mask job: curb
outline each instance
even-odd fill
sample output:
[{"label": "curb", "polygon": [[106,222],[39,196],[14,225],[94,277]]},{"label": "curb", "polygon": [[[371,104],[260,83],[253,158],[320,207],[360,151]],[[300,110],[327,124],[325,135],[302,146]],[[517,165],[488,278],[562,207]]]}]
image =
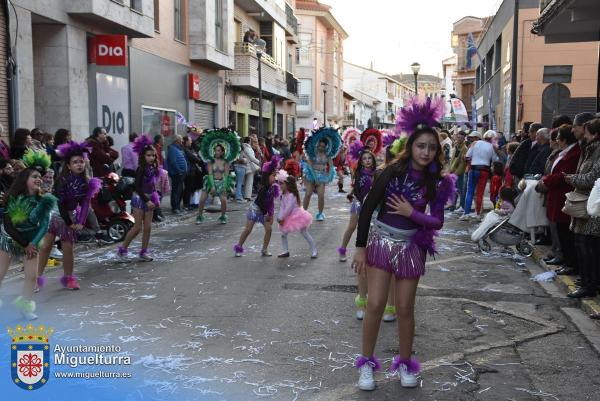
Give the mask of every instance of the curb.
[{"label": "curb", "polygon": [[[581,308],[586,314],[600,314],[600,305],[598,297],[594,298],[582,299],[578,300]],[[577,289],[574,280],[571,276],[562,276],[556,276],[556,280],[554,281],[561,289],[567,293]],[[532,257],[544,270],[553,271],[543,260],[542,252],[539,247],[534,247]]]}]

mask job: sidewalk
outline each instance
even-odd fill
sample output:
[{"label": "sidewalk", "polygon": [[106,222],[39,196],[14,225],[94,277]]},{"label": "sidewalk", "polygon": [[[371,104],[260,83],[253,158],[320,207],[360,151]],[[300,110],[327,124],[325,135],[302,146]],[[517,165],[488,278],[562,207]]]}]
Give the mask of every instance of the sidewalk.
[{"label": "sidewalk", "polygon": [[[581,309],[588,314],[596,314],[600,313],[600,296],[593,298],[585,298],[579,300]],[[553,267],[547,265],[543,260],[546,254],[550,253],[550,246],[535,246],[532,258],[544,269],[548,271],[554,271]],[[562,275],[557,275],[555,281],[556,284],[566,293],[570,292],[576,289],[574,277],[570,276]]]}]

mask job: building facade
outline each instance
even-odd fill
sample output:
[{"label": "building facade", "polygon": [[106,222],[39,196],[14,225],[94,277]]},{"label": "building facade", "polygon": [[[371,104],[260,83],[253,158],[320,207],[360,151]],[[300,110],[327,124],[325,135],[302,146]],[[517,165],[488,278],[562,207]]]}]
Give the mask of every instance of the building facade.
[{"label": "building facade", "polygon": [[[443,79],[438,76],[423,74],[419,74],[417,78],[417,86],[418,94],[428,97],[442,96]],[[392,75],[391,77],[398,82],[399,82],[408,87],[412,88],[414,93],[415,81],[414,74],[405,74],[401,73],[401,74]]]},{"label": "building facade", "polygon": [[490,19],[489,17],[480,18],[471,16],[466,16],[457,21],[453,25],[453,30],[451,34],[451,46],[453,51],[456,56],[456,66],[453,78],[452,76],[455,91],[455,95],[463,101],[469,114],[472,112],[472,99],[475,93],[475,55],[468,55],[468,44],[469,36],[471,36],[475,44],[478,42],[484,31],[487,23]]},{"label": "building facade", "polygon": [[312,128],[312,120],[316,117],[321,125],[326,118],[328,124],[338,123],[344,118],[343,97],[344,68],[343,55],[343,41],[349,36],[331,13],[331,7],[316,0],[296,0],[296,11],[299,20],[298,49],[296,53],[299,101],[297,109],[298,119],[298,127]]},{"label": "building facade", "polygon": [[[372,97],[372,101],[363,101],[364,104],[373,106],[375,113],[374,118],[369,116],[366,122],[366,126],[373,126],[379,128],[392,128],[395,124],[396,113],[414,93],[414,89],[398,81],[386,74],[376,71],[372,69],[356,65],[348,62],[344,62],[344,90],[357,98]],[[365,120],[361,118],[361,123],[365,125]]]},{"label": "building facade", "polygon": [[444,96],[456,95],[456,82],[454,78],[456,73],[457,65],[457,55],[455,54],[442,60],[443,81],[441,91]]},{"label": "building facade", "polygon": [[[546,44],[543,38],[530,32],[539,15],[539,0],[520,0],[518,14],[519,31],[517,44],[513,42],[514,9],[515,5],[514,0],[505,0],[489,24],[478,45],[478,50],[483,62],[475,61],[476,71],[476,100],[478,121],[494,126],[500,131],[509,133],[511,114],[514,113],[517,128],[525,121],[537,121],[549,127],[553,117],[560,114],[565,114],[572,117],[579,112],[595,111],[597,80],[597,62],[598,42],[583,42],[570,44]],[[513,71],[513,46],[517,47],[516,71]],[[516,111],[511,108],[511,93],[516,97]],[[516,90],[511,92],[513,74],[516,74]]]},{"label": "building facade", "polygon": [[[120,2],[107,0],[57,1],[14,0],[8,14],[11,36],[16,44],[12,51],[16,64],[13,93],[15,127],[39,128],[52,133],[59,128],[70,128],[75,139],[85,139],[91,130],[102,118],[103,109],[106,121],[110,120],[117,142],[129,132],[128,80],[130,72],[128,65],[128,38],[141,37],[151,37],[154,33],[154,5],[152,0],[124,0]],[[112,105],[102,104],[102,98],[121,96],[119,105],[107,110]],[[107,35],[116,35],[117,41],[104,41]],[[94,63],[101,60],[109,60],[103,66]]]},{"label": "building facade", "polygon": [[[295,7],[293,0],[235,0],[234,5],[234,52],[235,56],[234,69],[226,73],[226,94],[227,112],[229,125],[233,126],[243,135],[257,131],[262,126],[262,136],[269,131],[278,136],[287,136],[295,131],[296,123],[296,105],[298,101],[298,84],[294,73],[295,63],[294,56],[298,39],[298,21],[294,11]],[[260,56],[261,78],[261,88],[259,88],[258,70],[259,62],[256,46],[250,41],[245,41],[244,37],[249,30],[253,30],[257,36],[266,41],[266,50]],[[262,125],[259,122],[259,89],[262,89],[263,98],[262,105]]]}]

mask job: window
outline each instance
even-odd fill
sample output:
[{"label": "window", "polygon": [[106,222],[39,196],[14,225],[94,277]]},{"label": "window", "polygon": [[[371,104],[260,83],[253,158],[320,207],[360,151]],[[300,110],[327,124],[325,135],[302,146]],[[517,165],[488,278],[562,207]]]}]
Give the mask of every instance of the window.
[{"label": "window", "polygon": [[224,50],[224,45],[223,14],[223,0],[215,0],[215,48],[222,51]]},{"label": "window", "polygon": [[303,110],[310,110],[312,106],[312,79],[298,79],[298,94],[299,100],[298,105],[298,109]]},{"label": "window", "polygon": [[494,71],[495,71],[501,68],[502,48],[502,38],[500,35],[496,41],[494,49],[495,49],[494,62]]},{"label": "window", "polygon": [[130,4],[130,8],[141,13],[143,11],[142,4],[142,0],[131,0]]},{"label": "window", "polygon": [[299,38],[299,46],[297,50],[298,54],[297,63],[299,65],[311,65],[311,51],[312,33],[300,33]]},{"label": "window", "polygon": [[154,29],[156,32],[160,32],[160,17],[159,19],[160,14],[159,9],[160,5],[159,4],[159,0],[154,0]]},{"label": "window", "polygon": [[174,19],[175,17],[174,26],[174,36],[176,40],[184,42],[184,31],[185,25],[184,6],[185,0],[174,0]]},{"label": "window", "polygon": [[177,121],[176,110],[167,109],[163,109],[147,106],[142,106],[142,131],[152,137],[159,134],[163,135],[165,138],[165,147],[173,141],[173,137],[178,132],[176,127]]},{"label": "window", "polygon": [[561,65],[559,66],[544,66],[543,83],[571,83],[573,65]]}]

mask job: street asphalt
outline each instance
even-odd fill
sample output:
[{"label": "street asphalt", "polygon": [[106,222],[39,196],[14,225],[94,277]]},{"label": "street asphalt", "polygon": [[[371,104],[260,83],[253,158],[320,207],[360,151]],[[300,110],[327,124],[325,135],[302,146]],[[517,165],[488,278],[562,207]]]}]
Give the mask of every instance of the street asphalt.
[{"label": "street asphalt", "polygon": [[[234,258],[232,250],[243,228],[246,206],[232,203],[229,223],[221,226],[212,212],[201,226],[195,225],[193,215],[170,217],[154,229],[151,245],[155,258],[154,262],[117,263],[114,247],[97,248],[89,246],[77,253],[76,267],[82,290],[74,292],[62,289],[57,281],[61,267],[48,270],[48,285],[36,296],[41,323],[50,320],[57,329],[52,341],[68,345],[94,343],[119,345],[132,359],[136,379],[131,391],[151,400],[380,400],[529,400],[600,401],[600,359],[592,344],[593,339],[582,334],[572,320],[582,318],[576,302],[567,299],[552,283],[541,284],[530,279],[540,271],[535,262],[497,246],[483,255],[468,238],[476,223],[463,223],[449,213],[438,241],[439,255],[428,259],[427,272],[420,284],[417,300],[415,354],[424,367],[419,388],[405,389],[383,372],[376,374],[377,390],[365,393],[356,388],[357,374],[352,362],[360,351],[361,323],[354,318],[355,275],[347,262],[338,262],[336,250],[349,216],[349,202],[330,185],[327,194],[325,222],[314,222],[310,230],[319,247],[319,258],[312,260],[306,243],[300,235],[290,236],[290,259],[261,258],[262,227],[257,226],[247,242],[245,257]],[[16,324],[18,316],[8,301],[20,293],[21,273],[12,269],[2,289],[2,324]],[[396,323],[382,323],[376,353],[386,368],[397,351]],[[281,251],[280,238],[275,228],[270,248],[275,256]],[[314,213],[317,201],[315,196],[309,209]],[[139,242],[133,242],[132,251],[139,249]]]}]

